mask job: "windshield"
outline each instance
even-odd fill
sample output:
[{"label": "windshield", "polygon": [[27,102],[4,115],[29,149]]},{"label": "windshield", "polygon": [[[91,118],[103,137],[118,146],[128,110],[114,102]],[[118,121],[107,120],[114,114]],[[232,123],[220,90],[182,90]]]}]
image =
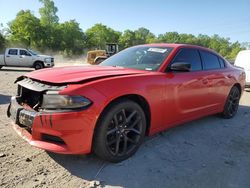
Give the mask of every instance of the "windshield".
[{"label": "windshield", "polygon": [[138,46],[130,48],[128,48],[111,57],[104,61],[99,65],[104,66],[117,66],[136,69],[153,71],[158,69],[163,62],[170,53],[171,52],[173,48],[167,47]]},{"label": "windshield", "polygon": [[29,52],[33,55],[38,55],[38,53],[32,50],[28,49]]}]

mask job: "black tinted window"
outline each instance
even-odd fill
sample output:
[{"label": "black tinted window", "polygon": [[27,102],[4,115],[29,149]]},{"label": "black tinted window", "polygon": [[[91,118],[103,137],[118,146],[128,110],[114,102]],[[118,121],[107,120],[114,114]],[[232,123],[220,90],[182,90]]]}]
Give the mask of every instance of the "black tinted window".
[{"label": "black tinted window", "polygon": [[20,50],[20,55],[31,56],[26,50]]},{"label": "black tinted window", "polygon": [[10,49],[8,53],[10,55],[17,55],[18,51],[17,49]]},{"label": "black tinted window", "polygon": [[220,66],[223,68],[225,67],[225,63],[223,59],[219,57]]},{"label": "black tinted window", "polygon": [[218,69],[221,67],[220,64],[218,57],[218,56],[215,55],[209,52],[204,51],[200,51],[202,60],[204,65],[204,68],[205,70]]},{"label": "black tinted window", "polygon": [[190,63],[191,65],[191,70],[194,71],[198,70],[202,70],[202,66],[198,50],[194,49],[181,49],[176,56],[173,61],[173,63],[176,62],[183,62]]}]

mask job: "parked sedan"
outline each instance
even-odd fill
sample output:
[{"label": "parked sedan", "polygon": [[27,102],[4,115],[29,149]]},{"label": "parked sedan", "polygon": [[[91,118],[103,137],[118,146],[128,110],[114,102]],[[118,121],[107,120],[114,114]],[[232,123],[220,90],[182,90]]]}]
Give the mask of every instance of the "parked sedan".
[{"label": "parked sedan", "polygon": [[141,144],[145,136],[154,134],[164,130],[194,119],[213,114],[220,114],[225,118],[231,118],[236,114],[239,104],[239,100],[245,86],[245,74],[243,69],[234,67],[214,51],[198,46],[178,44],[152,44],[136,46],[126,49],[108,59],[96,66],[86,66],[64,67],[35,71],[18,78],[16,82],[18,86],[17,95],[12,97],[8,112],[8,116],[12,118],[14,129],[33,146],[53,152],[67,154],[85,154],[93,152],[106,161],[117,162],[127,159],[135,153]]}]

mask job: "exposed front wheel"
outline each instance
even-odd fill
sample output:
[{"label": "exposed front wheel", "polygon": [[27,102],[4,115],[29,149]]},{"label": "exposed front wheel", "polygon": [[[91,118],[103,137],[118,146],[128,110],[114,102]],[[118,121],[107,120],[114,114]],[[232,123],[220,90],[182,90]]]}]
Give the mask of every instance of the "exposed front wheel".
[{"label": "exposed front wheel", "polygon": [[44,68],[43,64],[41,62],[37,62],[37,64],[36,62],[34,66],[35,70],[38,70]]},{"label": "exposed front wheel", "polygon": [[105,60],[104,58],[99,58],[95,60],[94,65],[98,65],[99,64]]},{"label": "exposed front wheel", "polygon": [[112,162],[119,162],[128,158],[134,154],[137,150],[141,144],[145,135],[146,125],[146,121],[144,112],[138,104],[132,101],[128,100],[124,100],[114,104],[110,107],[103,113],[101,118],[98,123],[94,139],[94,152],[100,157],[105,160]]},{"label": "exposed front wheel", "polygon": [[233,86],[227,98],[227,100],[224,107],[224,111],[222,112],[222,116],[227,119],[234,117],[237,112],[239,106],[240,94],[240,90],[237,88],[239,87]]}]

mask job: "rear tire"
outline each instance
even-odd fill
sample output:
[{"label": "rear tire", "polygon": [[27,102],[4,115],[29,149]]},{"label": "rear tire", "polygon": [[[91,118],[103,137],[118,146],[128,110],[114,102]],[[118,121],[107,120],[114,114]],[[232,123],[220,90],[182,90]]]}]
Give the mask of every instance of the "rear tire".
[{"label": "rear tire", "polygon": [[128,100],[123,100],[113,104],[104,111],[99,120],[95,132],[93,149],[96,155],[105,160],[111,162],[119,162],[124,160],[132,156],[138,149],[142,142],[145,135],[146,127],[146,120],[144,112],[138,104],[132,101]]},{"label": "rear tire", "polygon": [[222,117],[226,119],[230,119],[230,118],[234,117],[238,110],[240,97],[240,90],[237,88],[239,87],[233,86],[231,90],[230,91],[228,96],[224,107],[224,111],[222,113]]},{"label": "rear tire", "polygon": [[34,65],[35,70],[38,70],[44,68],[44,67],[43,63],[40,62],[36,62]]}]

